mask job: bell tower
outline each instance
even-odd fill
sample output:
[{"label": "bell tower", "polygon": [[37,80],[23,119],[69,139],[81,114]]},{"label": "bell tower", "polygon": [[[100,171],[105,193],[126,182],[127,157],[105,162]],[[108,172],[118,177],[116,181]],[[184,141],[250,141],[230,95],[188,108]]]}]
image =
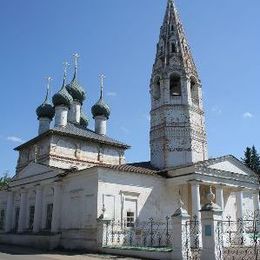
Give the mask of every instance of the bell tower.
[{"label": "bell tower", "polygon": [[157,45],[157,50],[150,83],[151,105],[150,145],[151,163],[154,167],[161,169],[172,167],[177,167],[183,165],[205,160],[207,159],[207,147],[204,112],[203,108],[201,84],[193,58],[181,23],[173,0],[168,0],[167,7],[162,27],[161,26],[159,41]]}]

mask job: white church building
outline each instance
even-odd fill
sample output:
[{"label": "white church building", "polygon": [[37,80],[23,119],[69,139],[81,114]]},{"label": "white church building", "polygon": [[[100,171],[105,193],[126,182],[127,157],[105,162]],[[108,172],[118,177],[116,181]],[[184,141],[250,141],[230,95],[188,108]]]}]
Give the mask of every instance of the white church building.
[{"label": "white church building", "polygon": [[15,175],[7,187],[0,191],[0,243],[9,243],[52,248],[56,247],[88,249],[96,250],[98,246],[99,228],[99,220],[112,220],[125,221],[129,228],[135,221],[145,221],[151,218],[158,221],[172,215],[179,206],[178,202],[180,197],[189,215],[194,216],[200,221],[201,208],[207,201],[206,197],[211,186],[216,196],[215,201],[223,210],[223,217],[230,216],[234,219],[241,218],[248,213],[259,209],[259,185],[257,175],[243,164],[240,160],[231,155],[208,159],[207,143],[201,83],[184,30],[173,2],[169,0],[161,29],[149,88],[151,100],[150,151],[150,161],[145,162],[127,163],[125,153],[129,146],[108,136],[106,127],[110,116],[110,109],[103,98],[103,77],[101,77],[101,89],[100,98],[92,108],[92,114],[95,121],[95,130],[88,129],[88,121],[82,108],[85,97],[85,91],[78,81],[78,55],[74,55],[75,61],[74,78],[68,84],[65,70],[61,89],[50,100],[48,88],[45,100],[36,110],[39,123],[39,130],[37,135],[15,149],[19,155]]}]

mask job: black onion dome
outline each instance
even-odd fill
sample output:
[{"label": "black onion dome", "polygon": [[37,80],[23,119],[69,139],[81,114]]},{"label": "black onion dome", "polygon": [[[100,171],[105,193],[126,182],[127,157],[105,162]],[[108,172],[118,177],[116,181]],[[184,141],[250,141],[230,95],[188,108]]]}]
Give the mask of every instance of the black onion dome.
[{"label": "black onion dome", "polygon": [[47,101],[43,101],[45,102],[37,108],[36,111],[36,112],[38,119],[41,118],[48,118],[52,120],[55,114],[55,110],[53,106]]},{"label": "black onion dome", "polygon": [[65,82],[63,82],[63,85],[60,91],[59,91],[53,96],[52,101],[55,107],[60,105],[64,105],[65,106],[70,107],[71,104],[73,100],[72,96],[70,95],[65,86]]},{"label": "black onion dome", "polygon": [[108,105],[104,102],[103,98],[100,98],[97,103],[93,105],[91,110],[92,112],[93,118],[95,118],[97,116],[104,116],[108,119],[109,119],[110,113],[110,109]]},{"label": "black onion dome", "polygon": [[77,78],[75,73],[74,76],[70,84],[69,83],[66,87],[69,93],[72,97],[73,99],[78,101],[82,104],[85,99],[86,98],[84,89],[83,88],[80,84]]}]

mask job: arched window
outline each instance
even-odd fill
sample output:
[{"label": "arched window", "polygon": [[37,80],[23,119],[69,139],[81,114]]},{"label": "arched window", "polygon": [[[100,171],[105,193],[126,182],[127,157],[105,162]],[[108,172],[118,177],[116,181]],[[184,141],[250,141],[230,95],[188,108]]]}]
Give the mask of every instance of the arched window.
[{"label": "arched window", "polygon": [[174,27],[175,26],[171,25],[171,31],[174,31]]},{"label": "arched window", "polygon": [[172,42],[171,45],[171,51],[172,53],[176,53],[176,44]]},{"label": "arched window", "polygon": [[193,103],[198,104],[199,100],[198,95],[198,87],[196,79],[193,77],[191,77],[190,82],[191,98]]},{"label": "arched window", "polygon": [[176,74],[172,74],[170,78],[170,95],[173,96],[181,96],[181,80],[180,76]]},{"label": "arched window", "polygon": [[154,99],[159,99],[161,95],[161,90],[160,77],[158,76],[156,77],[155,77],[153,85],[153,95]]}]

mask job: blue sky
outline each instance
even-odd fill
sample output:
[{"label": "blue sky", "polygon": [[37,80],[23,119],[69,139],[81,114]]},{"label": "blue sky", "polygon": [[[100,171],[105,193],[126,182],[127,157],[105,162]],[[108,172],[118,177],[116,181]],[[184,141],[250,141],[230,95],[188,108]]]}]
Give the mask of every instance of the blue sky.
[{"label": "blue sky", "polygon": [[[37,135],[38,122],[34,110],[43,100],[45,93],[45,76],[53,76],[52,94],[60,88],[62,79],[62,64],[65,59],[71,62],[72,53],[76,51],[81,54],[79,74],[80,80],[88,93],[84,108],[90,120],[90,128],[94,127],[89,109],[98,98],[98,75],[102,72],[106,75],[105,88],[105,97],[111,108],[112,112],[108,125],[109,135],[131,145],[132,149],[127,152],[128,161],[149,160],[149,111],[150,107],[149,90],[149,83],[156,46],[167,0],[76,0],[52,0],[38,1],[2,0],[0,9],[1,53],[0,67],[1,71],[0,83],[1,93],[0,164],[0,174],[7,170],[13,175],[18,154],[12,149],[23,142]],[[260,25],[260,1],[224,0],[213,1],[197,0],[176,0],[181,17],[203,84],[209,151],[209,156],[217,156],[231,153],[240,158],[246,146],[255,145],[260,151],[259,125],[259,117]]]}]

